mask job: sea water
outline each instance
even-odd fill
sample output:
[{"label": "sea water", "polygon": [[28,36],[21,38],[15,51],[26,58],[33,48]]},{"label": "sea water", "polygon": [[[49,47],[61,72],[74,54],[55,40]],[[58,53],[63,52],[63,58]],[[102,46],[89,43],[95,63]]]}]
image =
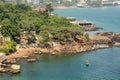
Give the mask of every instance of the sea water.
[{"label": "sea water", "polygon": [[77,21],[78,19],[78,21],[81,20],[89,20],[93,22],[95,25],[96,23],[96,26],[104,28],[103,31],[119,32],[120,32],[120,7],[104,7],[100,8],[75,8],[71,9],[57,10],[54,12],[64,17],[75,17]]},{"label": "sea water", "polygon": [[[21,73],[19,74],[14,75],[10,74],[5,74],[1,73],[0,76],[0,80],[120,80],[120,48],[114,47],[113,48],[105,49],[89,52],[82,53],[75,55],[68,55],[50,56],[38,56],[40,57],[38,62],[30,63],[26,62],[26,60],[22,60],[21,63]],[[108,8],[79,8],[69,9],[57,10],[53,13],[56,13],[62,16],[66,17],[70,17],[70,16],[74,17],[78,20],[81,20],[86,19],[94,22],[95,24],[104,28],[104,31],[107,31],[120,32],[120,7],[110,7]],[[86,60],[89,61],[89,65],[90,66],[86,67],[85,62],[86,64]]]}]

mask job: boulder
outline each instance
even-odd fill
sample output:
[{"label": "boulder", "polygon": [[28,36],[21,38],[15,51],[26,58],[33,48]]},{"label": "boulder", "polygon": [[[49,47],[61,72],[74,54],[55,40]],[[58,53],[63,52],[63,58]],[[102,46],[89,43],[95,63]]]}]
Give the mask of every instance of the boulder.
[{"label": "boulder", "polygon": [[4,68],[0,67],[0,72],[6,72],[6,70]]},{"label": "boulder", "polygon": [[13,73],[19,73],[20,71],[20,65],[14,65],[16,64],[12,65],[11,64],[11,68],[10,72]]},{"label": "boulder", "polygon": [[20,70],[20,65],[17,65],[13,64],[12,66],[11,64],[11,69]]}]

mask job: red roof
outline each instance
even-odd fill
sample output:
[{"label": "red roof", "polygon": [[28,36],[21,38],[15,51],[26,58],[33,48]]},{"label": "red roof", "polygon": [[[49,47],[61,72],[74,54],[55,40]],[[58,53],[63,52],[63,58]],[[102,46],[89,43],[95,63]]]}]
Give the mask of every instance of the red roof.
[{"label": "red roof", "polygon": [[46,8],[40,8],[41,13],[42,12],[45,12],[46,10]]}]

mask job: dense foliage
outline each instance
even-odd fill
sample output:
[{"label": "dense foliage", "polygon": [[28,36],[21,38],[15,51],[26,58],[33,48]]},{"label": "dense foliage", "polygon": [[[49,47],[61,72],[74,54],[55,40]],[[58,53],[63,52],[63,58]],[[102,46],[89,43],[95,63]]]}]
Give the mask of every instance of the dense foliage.
[{"label": "dense foliage", "polygon": [[[28,33],[27,36],[26,36],[29,41],[35,39],[35,35],[31,34],[31,31],[35,31],[40,41],[40,43],[45,43],[51,41],[59,40],[60,41],[67,41],[69,37],[70,38],[75,38],[76,35],[83,35],[83,30],[79,27],[76,25],[71,24],[68,22],[70,21],[65,18],[61,17],[57,15],[48,15],[54,10],[50,8],[51,6],[52,5],[47,5],[46,8],[47,8],[45,12],[37,11],[33,11],[30,7],[23,4],[16,4],[18,5],[6,3],[0,2],[0,23],[2,26],[0,30],[1,30],[1,34],[6,37],[10,37],[12,40],[16,41],[15,37],[21,37],[19,36],[23,34],[24,30],[25,31]],[[13,50],[13,49],[14,48],[10,49]],[[33,37],[30,37],[31,36]]]}]

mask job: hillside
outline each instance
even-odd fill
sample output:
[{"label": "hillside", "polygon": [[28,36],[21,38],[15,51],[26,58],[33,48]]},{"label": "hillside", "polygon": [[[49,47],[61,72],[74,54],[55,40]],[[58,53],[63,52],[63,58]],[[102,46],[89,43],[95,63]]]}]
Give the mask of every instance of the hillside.
[{"label": "hillside", "polygon": [[7,49],[11,52],[11,51],[15,51],[16,42],[18,45],[19,43],[21,48],[32,47],[45,47],[52,46],[53,44],[53,42],[71,42],[69,41],[76,42],[82,42],[82,43],[87,41],[86,37],[82,36],[84,35],[84,30],[79,27],[79,26],[71,24],[66,18],[62,17],[59,16],[55,14],[56,15],[50,15],[50,14],[52,10],[52,6],[51,8],[49,7],[44,11],[33,11],[30,7],[23,4],[16,4],[18,5],[13,4],[0,2],[0,23],[2,26],[0,30],[4,38],[7,37],[9,37],[11,40]]}]

